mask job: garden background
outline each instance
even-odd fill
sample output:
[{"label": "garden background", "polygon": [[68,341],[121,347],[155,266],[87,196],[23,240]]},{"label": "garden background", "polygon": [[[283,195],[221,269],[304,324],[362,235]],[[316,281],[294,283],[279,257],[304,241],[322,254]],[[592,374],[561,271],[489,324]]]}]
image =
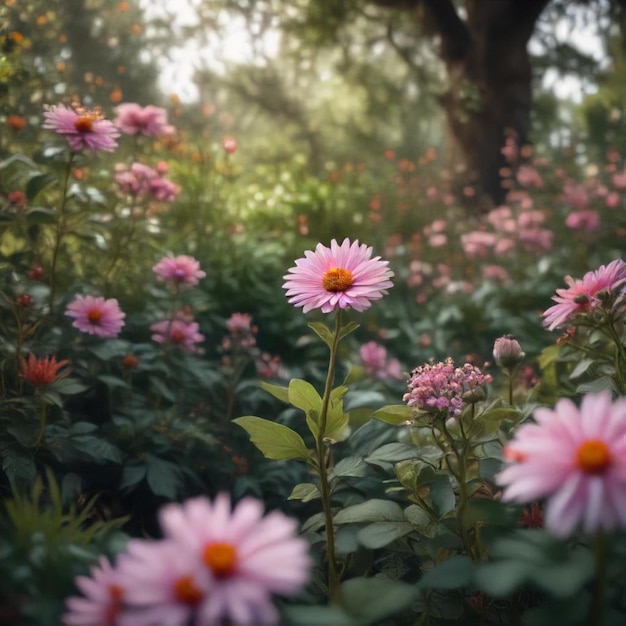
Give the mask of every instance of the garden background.
[{"label": "garden background", "polygon": [[[624,624],[626,543],[623,530],[626,514],[563,537],[545,527],[541,498],[513,504],[502,501],[502,447],[539,406],[553,408],[559,399],[611,392],[615,401],[626,393],[622,275],[600,293],[580,292],[569,315],[550,326],[542,317],[558,288],[623,256],[626,230],[626,4],[620,0],[465,0],[180,0],[3,0],[0,12],[0,623],[13,625],[118,624],[111,597],[100,598],[95,617],[67,617],[66,598],[87,593],[75,580],[126,551],[130,538],[159,543],[165,531],[158,512],[168,503],[229,493],[234,503],[258,499],[266,509],[295,518],[311,559],[298,589],[275,583],[277,616],[250,600],[251,613],[199,617],[198,597],[187,612],[145,624],[227,623],[342,624]],[[371,306],[302,313],[285,294],[283,283],[303,252],[347,239],[372,247],[371,255],[388,261],[394,286]],[[481,371],[480,394],[464,395],[461,415],[403,405],[413,369],[447,360]],[[113,332],[79,324],[70,307],[98,297],[99,316],[114,315]],[[68,143],[68,137],[88,135],[106,119],[117,123],[116,148]],[[128,102],[151,108],[154,129],[123,128],[119,121]],[[82,121],[68,133],[45,117],[61,105]],[[505,354],[493,354],[495,339],[508,336]],[[183,280],[168,271],[174,258],[183,263]]]}]

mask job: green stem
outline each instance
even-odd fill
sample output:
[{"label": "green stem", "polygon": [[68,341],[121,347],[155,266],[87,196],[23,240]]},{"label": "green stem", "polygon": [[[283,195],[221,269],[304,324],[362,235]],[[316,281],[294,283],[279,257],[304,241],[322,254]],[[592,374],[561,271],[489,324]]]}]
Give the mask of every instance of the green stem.
[{"label": "green stem", "polygon": [[607,545],[606,538],[601,529],[596,534],[593,541],[593,547],[595,567],[595,576],[591,602],[586,622],[587,626],[602,626],[604,619],[604,598],[606,586],[606,565]]},{"label": "green stem", "polygon": [[328,573],[328,598],[331,603],[337,598],[339,590],[339,578],[336,561],[334,528],[331,504],[331,496],[328,475],[327,445],[325,439],[328,411],[335,374],[335,364],[338,344],[340,339],[341,319],[341,309],[336,314],[333,339],[330,349],[329,363],[319,422],[319,428],[316,440],[316,454],[319,473],[321,499],[325,522],[326,534],[326,550]]},{"label": "green stem", "polygon": [[52,256],[50,271],[50,284],[49,307],[50,314],[53,310],[57,284],[56,276],[57,264],[61,245],[64,234],[66,222],[66,212],[67,194],[73,161],[74,153],[70,152],[64,179],[62,196],[56,228]]},{"label": "green stem", "polygon": [[44,436],[47,425],[47,403],[42,397],[41,402],[40,427],[34,446],[36,452],[43,441]]},{"label": "green stem", "polygon": [[508,386],[508,391],[509,403],[512,407],[513,405],[513,369],[509,368],[508,370],[507,368]]}]

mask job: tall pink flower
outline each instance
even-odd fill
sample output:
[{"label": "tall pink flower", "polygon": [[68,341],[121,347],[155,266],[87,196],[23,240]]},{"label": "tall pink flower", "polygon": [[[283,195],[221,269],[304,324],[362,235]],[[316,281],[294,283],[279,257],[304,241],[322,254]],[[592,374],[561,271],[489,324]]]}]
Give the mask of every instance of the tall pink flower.
[{"label": "tall pink flower", "polygon": [[400,363],[394,358],[389,358],[385,347],[373,341],[362,344],[359,351],[366,375],[371,378],[384,379],[394,378],[398,379],[402,378],[402,372]]},{"label": "tall pink flower", "polygon": [[268,626],[278,623],[278,614],[271,601],[271,594],[290,596],[296,595],[309,580],[310,561],[307,541],[296,536],[296,522],[275,510],[264,517],[261,502],[245,497],[232,511],[228,494],[219,494],[213,503],[203,497],[188,500],[183,504],[168,504],[160,511],[160,523],[166,538],[180,545],[182,550],[193,552],[212,577],[212,591],[198,609],[197,623],[213,626],[227,621],[240,626],[262,624]]},{"label": "tall pink flower", "polygon": [[585,315],[602,305],[604,297],[615,298],[623,289],[626,282],[626,263],[620,259],[616,259],[607,265],[586,273],[583,278],[576,280],[569,276],[564,279],[568,285],[568,289],[557,289],[556,294],[552,299],[557,303],[543,313],[545,328],[552,330],[573,323],[577,315]]},{"label": "tall pink flower", "polygon": [[62,623],[66,626],[116,626],[123,615],[123,603],[125,591],[119,579],[118,572],[113,568],[105,557],[101,557],[99,565],[91,568],[91,577],[81,576],[76,578],[76,585],[85,597],[71,597],[67,599],[66,604],[67,611],[62,618]]},{"label": "tall pink flower", "polygon": [[133,135],[140,134],[147,136],[161,136],[172,135],[175,131],[174,127],[168,124],[167,113],[165,109],[151,105],[143,107],[135,103],[123,103],[116,107],[117,116],[114,122],[117,127],[125,134]]},{"label": "tall pink flower", "polygon": [[388,262],[377,257],[371,258],[372,248],[356,241],[352,243],[346,238],[340,246],[333,238],[330,248],[319,243],[314,251],[306,251],[304,258],[296,260],[296,266],[289,269],[283,285],[290,302],[296,306],[302,306],[304,313],[319,307],[324,314],[339,309],[352,308],[360,312],[370,307],[372,302],[381,299],[393,285],[390,279],[394,274],[388,267]]},{"label": "tall pink flower", "polygon": [[204,335],[199,332],[199,326],[196,322],[176,316],[173,320],[162,320],[151,325],[149,329],[153,332],[152,339],[155,343],[176,345],[191,353],[196,351],[196,345],[204,340]]},{"label": "tall pink flower", "polygon": [[159,280],[172,283],[177,285],[194,286],[198,284],[200,279],[205,277],[206,273],[200,269],[199,263],[195,258],[185,255],[181,255],[174,257],[164,257],[153,267],[153,271]]},{"label": "tall pink flower", "polygon": [[545,527],[558,537],[568,537],[580,524],[586,533],[626,527],[626,399],[620,399],[613,403],[609,391],[585,396],[579,409],[570,399],[559,399],[554,409],[540,408],[534,412],[535,423],[522,424],[504,450],[504,457],[508,464],[496,477],[496,482],[505,487],[502,500],[527,503],[546,498]]},{"label": "tall pink flower", "polygon": [[118,145],[115,139],[120,134],[111,121],[104,119],[99,109],[89,110],[77,105],[70,107],[63,105],[56,105],[43,112],[45,120],[42,128],[54,131],[58,134],[65,136],[71,149],[76,152],[88,149],[96,151],[113,151]]},{"label": "tall pink flower", "polygon": [[75,319],[72,326],[85,333],[98,335],[104,338],[116,338],[124,325],[125,312],[122,312],[116,299],[106,299],[89,295],[85,296],[78,296],[67,306],[65,314]]}]

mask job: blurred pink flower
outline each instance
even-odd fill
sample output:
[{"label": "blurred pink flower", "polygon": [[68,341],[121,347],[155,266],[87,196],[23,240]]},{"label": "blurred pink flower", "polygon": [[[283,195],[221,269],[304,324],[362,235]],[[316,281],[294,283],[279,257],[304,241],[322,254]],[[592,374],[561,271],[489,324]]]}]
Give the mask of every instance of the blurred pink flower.
[{"label": "blurred pink flower", "polygon": [[532,229],[541,226],[545,221],[546,217],[544,212],[539,210],[525,210],[520,213],[517,220],[520,229]]},{"label": "blurred pink flower", "polygon": [[128,195],[136,197],[151,197],[156,200],[162,202],[173,202],[180,192],[180,187],[168,179],[164,177],[164,173],[163,168],[159,171],[143,164],[136,162],[129,167],[120,164],[116,168],[115,180],[122,192]]},{"label": "blurred pink flower", "polygon": [[617,190],[622,191],[626,190],[626,172],[621,172],[613,175],[612,180],[613,185]]},{"label": "blurred pink flower", "polygon": [[180,255],[175,257],[164,257],[153,267],[153,271],[159,280],[181,286],[194,286],[198,284],[200,279],[205,277],[206,273],[200,269],[199,263],[195,258],[185,255]]},{"label": "blurred pink flower", "polygon": [[116,299],[106,299],[89,295],[85,296],[78,295],[67,307],[64,314],[75,319],[72,326],[85,333],[97,335],[104,338],[113,338],[117,337],[125,323],[125,313],[122,312]]},{"label": "blurred pink flower", "polygon": [[372,248],[358,242],[351,242],[346,238],[340,246],[333,238],[330,248],[319,243],[314,251],[305,251],[305,258],[296,259],[296,266],[289,269],[287,274],[283,277],[286,281],[283,285],[290,302],[296,306],[302,306],[304,314],[315,308],[320,308],[324,314],[339,309],[352,308],[358,311],[363,311],[371,306],[371,302],[381,299],[393,285],[390,279],[394,274],[388,267],[388,262],[377,257],[371,258]]},{"label": "blurred pink flower", "polygon": [[588,313],[602,304],[601,296],[615,296],[618,289],[621,291],[626,281],[626,263],[620,259],[616,259],[607,265],[586,273],[581,280],[576,280],[569,276],[564,279],[569,288],[556,290],[556,295],[551,298],[557,303],[543,313],[544,320],[543,325],[549,330],[553,330],[567,324],[571,324],[576,315]]},{"label": "blurred pink flower", "polygon": [[497,265],[485,265],[482,269],[482,273],[484,278],[488,280],[498,281],[502,282],[506,282],[510,279],[507,271],[504,267]]},{"label": "blurred pink flower", "polygon": [[251,326],[252,320],[252,315],[245,313],[233,313],[226,321],[226,326],[228,330],[232,333],[236,333],[251,332],[252,328]]},{"label": "blurred pink flower", "polygon": [[171,344],[179,346],[185,350],[191,352],[196,352],[196,345],[205,339],[204,335],[199,332],[199,325],[195,322],[178,316],[170,320],[163,320],[155,323],[150,326],[153,341],[160,344]]},{"label": "blurred pink flower", "polygon": [[[119,559],[117,565],[118,579],[124,589],[124,606],[126,610],[114,625],[119,626],[152,626],[156,624],[165,624],[169,626],[187,626],[206,601],[212,589],[211,575],[196,554],[179,543],[168,541],[156,541],[130,540],[127,550]],[[192,623],[209,625],[216,623],[198,620]]]},{"label": "blurred pink flower", "polygon": [[222,145],[225,152],[230,155],[235,153],[238,148],[238,144],[235,138],[231,137],[225,137],[222,142]]},{"label": "blurred pink flower", "polygon": [[283,379],[288,378],[288,371],[283,365],[279,356],[264,352],[255,360],[255,364],[259,377],[266,379],[272,379],[279,378]]},{"label": "blurred pink flower", "polygon": [[576,210],[583,210],[587,208],[590,202],[590,197],[588,189],[582,184],[573,182],[571,180],[566,182],[563,188],[563,193],[564,201]]},{"label": "blurred pink flower", "polygon": [[620,203],[620,195],[614,192],[611,192],[606,196],[605,201],[605,205],[609,208],[616,208]]},{"label": "blurred pink flower", "polygon": [[516,176],[518,183],[524,187],[532,187],[530,188],[540,189],[544,187],[544,183],[543,179],[537,170],[533,167],[527,164],[519,165]]},{"label": "blurred pink flower", "polygon": [[263,517],[262,503],[252,498],[243,498],[232,511],[229,495],[221,493],[212,502],[201,496],[181,504],[168,504],[160,510],[160,522],[165,537],[181,546],[185,553],[191,552],[206,568],[212,579],[212,591],[198,608],[198,623],[210,625],[228,622],[239,626],[263,624],[267,626],[278,623],[278,613],[271,601],[271,594],[290,596],[296,595],[309,580],[311,561],[308,553],[309,545],[307,541],[296,536],[297,523],[276,510]]},{"label": "blurred pink flower", "polygon": [[494,233],[477,230],[461,235],[461,244],[466,255],[473,258],[483,258],[487,256],[490,248],[492,248],[496,243],[497,238]]},{"label": "blurred pink flower", "polygon": [[552,248],[554,237],[554,233],[550,230],[539,228],[533,228],[531,229],[521,230],[518,235],[519,239],[525,246],[528,250],[541,253],[550,251]]},{"label": "blurred pink flower", "polygon": [[427,413],[443,415],[445,417],[454,417],[460,414],[466,402],[475,402],[478,395],[483,395],[483,386],[492,381],[491,375],[484,374],[476,366],[466,363],[461,367],[455,367],[453,359],[449,358],[443,362],[422,365],[414,369],[408,382],[408,393],[404,394],[403,400],[408,406]]},{"label": "blurred pink flower", "polygon": [[582,211],[573,212],[568,215],[565,222],[566,226],[572,229],[581,230],[588,232],[595,232],[599,230],[600,226],[600,216],[596,211],[590,210],[580,210]]},{"label": "blurred pink flower", "polygon": [[428,239],[428,243],[431,247],[436,248],[446,246],[448,242],[448,238],[446,234],[442,233],[436,233],[431,235]]},{"label": "blurred pink flower", "polygon": [[394,358],[389,358],[385,347],[373,341],[369,341],[361,346],[359,352],[365,371],[367,377],[379,379],[402,378],[402,373],[400,363]]},{"label": "blurred pink flower", "polygon": [[116,107],[117,118],[113,121],[122,133],[132,135],[141,134],[147,136],[165,136],[174,134],[175,130],[174,127],[168,124],[167,113],[165,109],[151,105],[143,107],[135,103],[123,103]]},{"label": "blurred pink flower", "polygon": [[112,626],[118,624],[119,619],[123,616],[123,600],[125,591],[120,582],[118,572],[112,568],[109,562],[105,557],[100,557],[99,566],[93,566],[90,572],[92,577],[78,576],[75,581],[77,588],[83,593],[85,597],[71,597],[66,600],[67,611],[62,617],[62,623],[66,626]]},{"label": "blurred pink flower", "polygon": [[570,399],[559,399],[554,409],[540,408],[534,411],[535,423],[523,424],[516,432],[514,438],[504,449],[504,458],[509,464],[496,476],[496,482],[505,487],[502,500],[528,503],[544,497],[546,501],[545,527],[558,537],[568,537],[580,524],[586,533],[626,527],[626,399],[620,399],[613,403],[609,391],[584,396],[579,410]]},{"label": "blurred pink flower", "polygon": [[99,109],[89,110],[77,105],[70,107],[61,104],[50,107],[44,111],[44,123],[42,127],[48,130],[52,130],[66,138],[72,151],[78,152],[88,149],[96,151],[114,151],[118,144],[115,140],[119,133],[112,122],[104,119]]}]

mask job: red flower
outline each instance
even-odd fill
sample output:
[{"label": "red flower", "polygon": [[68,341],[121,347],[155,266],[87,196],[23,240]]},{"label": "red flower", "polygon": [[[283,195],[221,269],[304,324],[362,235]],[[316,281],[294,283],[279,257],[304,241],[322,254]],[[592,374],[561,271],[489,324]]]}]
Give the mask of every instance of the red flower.
[{"label": "red flower", "polygon": [[36,387],[43,387],[51,384],[59,378],[63,377],[65,373],[59,375],[58,370],[68,364],[69,360],[56,361],[56,356],[37,357],[31,353],[26,359],[22,361],[21,371],[20,376]]}]

